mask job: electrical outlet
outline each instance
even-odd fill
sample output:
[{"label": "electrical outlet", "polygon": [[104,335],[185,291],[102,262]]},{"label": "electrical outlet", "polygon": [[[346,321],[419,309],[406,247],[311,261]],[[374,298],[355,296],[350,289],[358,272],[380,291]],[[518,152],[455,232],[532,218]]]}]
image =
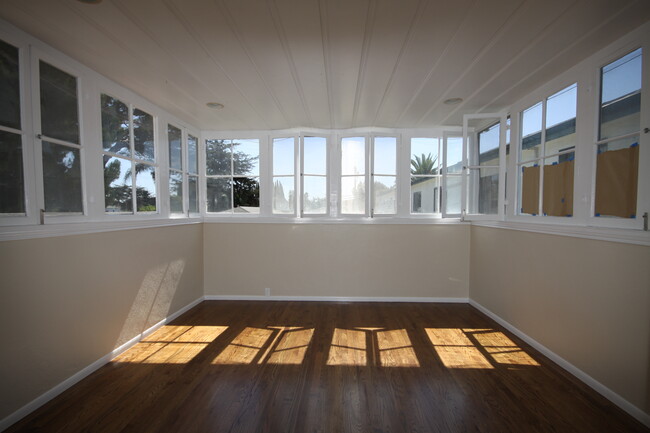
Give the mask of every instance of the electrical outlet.
[{"label": "electrical outlet", "polygon": [[266,295],[267,297],[271,295],[271,290],[270,288],[266,288],[264,289],[265,293],[265,297]]}]

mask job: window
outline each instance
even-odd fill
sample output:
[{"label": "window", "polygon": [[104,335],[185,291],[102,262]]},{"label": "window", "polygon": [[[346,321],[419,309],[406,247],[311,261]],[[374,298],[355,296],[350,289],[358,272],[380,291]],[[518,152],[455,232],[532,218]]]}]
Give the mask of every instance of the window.
[{"label": "window", "polygon": [[574,161],[576,138],[576,122],[577,84],[572,84],[521,112],[521,138],[519,144],[518,172],[519,176],[519,210],[520,214],[557,216],[573,216]]},{"label": "window", "polygon": [[104,172],[105,213],[112,213],[131,214],[135,208],[137,212],[157,212],[157,207],[154,126],[153,116],[106,94],[101,94],[102,139]]},{"label": "window", "polygon": [[259,156],[260,152],[258,139],[207,139],[206,144],[206,180],[207,212],[213,213],[260,214],[260,203]]},{"label": "window", "polygon": [[410,166],[411,213],[416,214],[429,214],[440,213],[441,199],[441,177],[440,138],[411,138]]},{"label": "window", "polygon": [[444,212],[442,216],[456,216],[461,214],[463,167],[462,158],[463,160],[463,141],[462,137],[448,136],[444,136],[444,143],[443,186],[443,199],[442,204]]},{"label": "window", "polygon": [[187,170],[188,174],[188,207],[190,214],[195,214],[199,212],[199,180],[198,173],[198,138],[188,133],[187,140],[187,154],[188,166]]},{"label": "window", "polygon": [[328,158],[327,139],[324,137],[312,136],[303,136],[301,140],[301,214],[311,216],[328,214],[328,197],[327,174]]},{"label": "window", "polygon": [[170,210],[170,214],[180,214],[184,213],[183,206],[183,148],[182,144],[183,138],[182,130],[172,125],[168,125],[167,130],[168,138],[169,160],[169,188]]},{"label": "window", "polygon": [[601,68],[600,73],[601,80],[598,134],[598,140],[595,146],[597,155],[596,164],[595,197],[593,214],[597,217],[613,217],[633,219],[637,216],[637,199],[639,154],[642,66],[642,50],[640,48]]},{"label": "window", "polygon": [[23,149],[21,119],[20,73],[19,60],[19,49],[0,40],[0,97],[0,198],[0,215],[26,215],[25,196],[25,182],[23,168]]},{"label": "window", "polygon": [[46,213],[72,213],[83,214],[83,197],[81,173],[81,152],[77,87],[77,78],[41,60],[39,64],[39,84],[41,129],[40,134],[42,158],[44,209]]},{"label": "window", "polygon": [[341,140],[341,214],[359,214],[364,215],[366,212],[366,144],[365,137],[346,137]]},{"label": "window", "polygon": [[397,213],[397,172],[396,167],[397,141],[396,137],[378,137],[373,138],[371,184],[372,194],[372,201],[371,216],[378,215],[389,215]]},{"label": "window", "polygon": [[294,137],[287,137],[283,138],[274,138],[272,142],[273,182],[272,209],[272,214],[278,214],[295,215],[296,203],[295,161],[296,146]]}]

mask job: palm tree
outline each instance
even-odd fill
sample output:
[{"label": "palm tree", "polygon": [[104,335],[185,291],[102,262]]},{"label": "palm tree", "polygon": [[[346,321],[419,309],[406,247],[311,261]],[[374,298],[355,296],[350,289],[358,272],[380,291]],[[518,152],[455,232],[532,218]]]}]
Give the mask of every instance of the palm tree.
[{"label": "palm tree", "polygon": [[427,155],[423,154],[420,156],[415,155],[414,159],[411,159],[411,175],[434,175],[438,174],[437,162],[438,156],[432,157],[431,152]]}]

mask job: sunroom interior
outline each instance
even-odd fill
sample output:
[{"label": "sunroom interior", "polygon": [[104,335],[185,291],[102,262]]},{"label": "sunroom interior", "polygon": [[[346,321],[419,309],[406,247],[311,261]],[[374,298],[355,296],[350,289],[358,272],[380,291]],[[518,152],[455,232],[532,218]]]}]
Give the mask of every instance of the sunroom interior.
[{"label": "sunroom interior", "polygon": [[364,0],[260,1],[102,0],[6,0],[0,7],[0,334],[4,343],[0,380],[0,430],[9,427],[168,321],[206,300],[428,302],[467,303],[503,325],[645,425],[650,427],[650,142],[650,55],[650,5],[634,0],[450,2]]}]

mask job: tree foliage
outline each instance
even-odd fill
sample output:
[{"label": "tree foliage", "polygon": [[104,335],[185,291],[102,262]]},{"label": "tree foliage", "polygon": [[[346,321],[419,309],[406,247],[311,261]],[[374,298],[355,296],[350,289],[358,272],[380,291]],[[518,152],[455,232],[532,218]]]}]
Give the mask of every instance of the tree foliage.
[{"label": "tree foliage", "polygon": [[[227,178],[216,178],[208,179],[207,198],[207,208],[209,212],[221,212],[240,207],[259,207],[259,182],[257,178],[251,177],[234,177],[238,175],[244,175],[251,172],[258,158],[236,149],[242,143],[232,142],[228,140],[207,140],[206,145],[206,174],[213,175],[231,176]],[[231,203],[231,189],[233,203]]]},{"label": "tree foliage", "polygon": [[432,157],[431,153],[427,154],[429,155],[422,154],[419,156],[416,155],[411,161],[411,175],[434,175],[438,174],[438,170],[437,163],[438,156]]}]

